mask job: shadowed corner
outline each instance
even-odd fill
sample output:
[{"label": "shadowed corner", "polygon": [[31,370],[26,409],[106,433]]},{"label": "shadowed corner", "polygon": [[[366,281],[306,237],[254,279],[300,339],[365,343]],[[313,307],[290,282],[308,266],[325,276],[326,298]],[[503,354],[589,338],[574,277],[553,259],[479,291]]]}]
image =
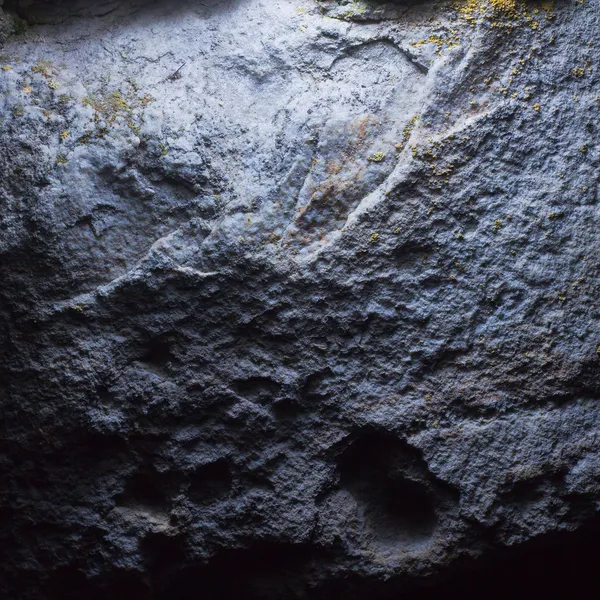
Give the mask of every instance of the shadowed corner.
[{"label": "shadowed corner", "polygon": [[92,17],[99,18],[112,14],[116,16],[126,16],[134,13],[141,13],[157,11],[159,16],[185,10],[201,9],[204,14],[208,14],[228,10],[241,0],[98,0],[6,0],[1,8],[7,13],[15,16],[23,22],[23,26],[27,26],[59,23],[71,17],[80,18]]},{"label": "shadowed corner", "polygon": [[44,591],[47,600],[186,600],[293,600],[432,600],[442,598],[461,598],[465,600],[477,600],[487,597],[521,600],[587,597],[597,582],[597,562],[599,555],[596,542],[600,527],[600,521],[596,519],[576,533],[554,533],[513,548],[503,548],[481,560],[467,559],[427,582],[400,578],[385,582],[366,579],[351,575],[308,586],[306,578],[312,564],[331,561],[334,557],[314,547],[271,543],[258,543],[246,549],[226,551],[204,565],[183,565],[180,547],[163,546],[165,540],[151,540],[150,556],[161,563],[150,563],[150,576],[120,570],[102,579],[88,579],[76,565],[59,568],[48,575]]}]

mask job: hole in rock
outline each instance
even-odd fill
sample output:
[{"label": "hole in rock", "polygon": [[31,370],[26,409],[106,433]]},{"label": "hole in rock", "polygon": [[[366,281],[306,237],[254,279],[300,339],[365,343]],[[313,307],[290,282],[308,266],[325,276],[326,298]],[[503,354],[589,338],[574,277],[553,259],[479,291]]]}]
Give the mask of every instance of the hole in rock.
[{"label": "hole in rock", "polygon": [[166,366],[174,359],[172,352],[170,343],[168,341],[159,339],[154,339],[149,341],[140,359],[144,363],[153,367],[161,371]]},{"label": "hole in rock", "polygon": [[293,420],[302,414],[303,408],[300,404],[288,398],[287,398],[274,403],[272,407],[273,413],[277,419],[284,420]]},{"label": "hole in rock", "polygon": [[190,476],[190,486],[189,491],[191,499],[197,502],[204,502],[213,498],[222,496],[230,490],[232,483],[232,474],[228,463],[224,460],[217,460],[219,461],[198,467]]},{"label": "hole in rock", "polygon": [[178,567],[185,561],[185,546],[181,537],[170,536],[163,533],[150,533],[141,541],[140,548],[144,556],[147,566],[153,573],[166,571]]},{"label": "hole in rock", "polygon": [[388,434],[371,432],[354,441],[343,453],[339,462],[340,472],[340,484],[351,492],[358,502],[366,523],[381,543],[417,542],[425,540],[431,536],[437,522],[432,491],[427,480],[428,471],[427,466],[414,448]]},{"label": "hole in rock", "polygon": [[[100,465],[123,461],[123,456],[128,450],[127,441],[115,434],[103,435],[99,433],[78,432],[76,437],[69,439],[69,443],[54,454],[52,460],[54,465],[62,465],[70,469],[81,468],[86,470],[91,469],[98,469]],[[67,441],[67,437],[63,437],[63,441]],[[60,434],[53,434],[55,437]]]},{"label": "hole in rock", "polygon": [[148,508],[163,510],[167,509],[169,505],[169,501],[171,482],[169,477],[152,471],[142,471],[135,474],[126,484],[124,492],[117,499],[117,505],[134,508],[142,506]]}]

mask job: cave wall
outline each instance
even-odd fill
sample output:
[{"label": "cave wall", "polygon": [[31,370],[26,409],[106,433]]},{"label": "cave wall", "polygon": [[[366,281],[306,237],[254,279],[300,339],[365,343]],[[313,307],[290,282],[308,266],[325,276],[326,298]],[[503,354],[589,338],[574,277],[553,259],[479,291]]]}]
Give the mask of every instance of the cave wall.
[{"label": "cave wall", "polygon": [[473,564],[497,579],[514,552],[541,554],[558,565],[564,543],[594,557],[588,538],[600,506],[600,334],[598,302],[598,2],[461,0],[452,3],[227,0],[222,2],[4,2],[0,30],[0,239],[1,564],[0,591],[5,598],[197,598],[200,589],[206,598],[361,598],[462,591]]}]

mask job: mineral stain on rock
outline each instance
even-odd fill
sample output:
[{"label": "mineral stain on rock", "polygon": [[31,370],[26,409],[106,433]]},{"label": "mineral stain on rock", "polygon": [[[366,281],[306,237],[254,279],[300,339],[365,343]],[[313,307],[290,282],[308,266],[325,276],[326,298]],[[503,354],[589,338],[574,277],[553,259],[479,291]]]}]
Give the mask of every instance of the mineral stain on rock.
[{"label": "mineral stain on rock", "polygon": [[0,474],[0,595],[10,600],[326,599],[478,597],[494,591],[520,598],[581,596],[595,580],[600,489],[600,367],[598,155],[598,0],[581,2],[521,0],[364,1],[348,0],[100,1],[5,0],[0,6]]}]

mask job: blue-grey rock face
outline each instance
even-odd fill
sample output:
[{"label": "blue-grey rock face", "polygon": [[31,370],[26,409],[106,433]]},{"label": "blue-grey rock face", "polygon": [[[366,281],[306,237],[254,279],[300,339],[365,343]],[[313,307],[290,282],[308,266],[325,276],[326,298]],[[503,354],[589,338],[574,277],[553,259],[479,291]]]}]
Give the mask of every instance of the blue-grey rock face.
[{"label": "blue-grey rock face", "polygon": [[138,2],[5,2],[0,26],[0,217],[0,398],[2,402],[2,588],[5,598],[193,598],[200,587],[209,598],[330,598],[350,580],[345,599],[373,587],[383,598],[495,547],[514,547],[548,533],[577,530],[600,511],[600,378],[598,148],[598,1],[549,3],[485,0],[427,3],[291,0],[232,0],[221,2]]}]

